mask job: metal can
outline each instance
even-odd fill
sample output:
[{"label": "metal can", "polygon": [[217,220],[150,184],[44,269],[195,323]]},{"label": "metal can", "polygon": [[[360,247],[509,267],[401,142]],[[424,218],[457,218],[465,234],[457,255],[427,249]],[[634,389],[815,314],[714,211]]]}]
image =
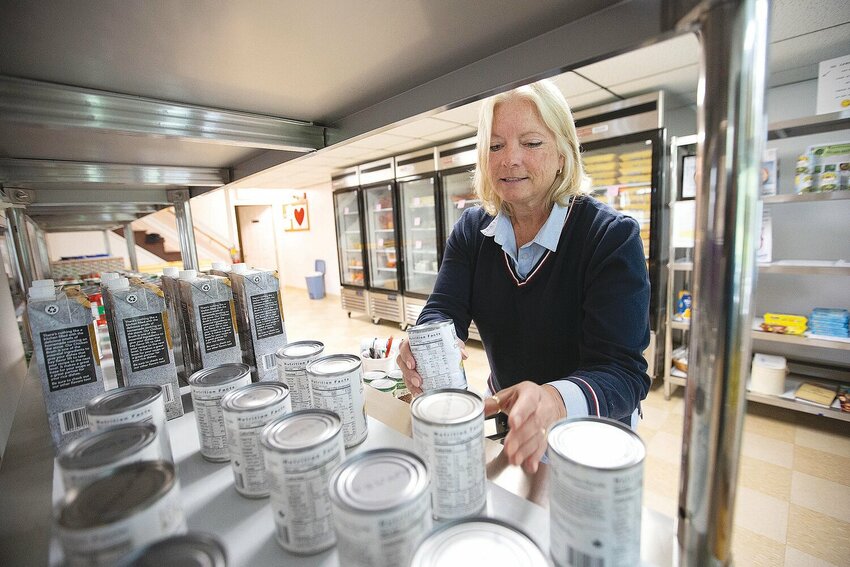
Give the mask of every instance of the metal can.
[{"label": "metal can", "polygon": [[69,499],[62,503],[57,520],[59,537],[65,556],[66,564],[70,566],[99,566],[114,565],[121,557],[138,548],[157,540],[186,532],[186,520],[180,503],[179,484],[173,464],[165,461],[145,461],[125,465],[115,470],[111,475],[98,479],[79,491],[71,491]]},{"label": "metal can", "polygon": [[380,391],[388,393],[393,393],[397,386],[397,381],[386,378],[382,378],[370,382],[370,386]]},{"label": "metal can", "polygon": [[635,566],[640,564],[641,506],[645,446],[637,434],[621,423],[606,418],[584,417],[564,420],[553,425],[548,434],[548,454],[551,464],[550,507],[550,546],[552,558],[558,566],[577,565]]},{"label": "metal can", "polygon": [[416,369],[422,378],[422,391],[446,388],[467,389],[467,382],[461,352],[453,321],[440,321],[413,326],[408,331],[410,349],[416,362]]},{"label": "metal can", "polygon": [[480,517],[449,522],[432,531],[418,547],[411,560],[410,567],[438,567],[448,565],[463,565],[469,563],[471,557],[475,557],[475,563],[489,567],[548,567],[550,564],[547,557],[534,541],[521,531],[507,523],[496,519]]},{"label": "metal can", "polygon": [[131,554],[120,562],[121,567],[160,567],[164,565],[179,565],[183,567],[227,567],[226,551],[221,543],[214,537],[210,535],[197,533],[189,533],[184,535],[173,536],[148,545]]},{"label": "metal can", "polygon": [[432,474],[431,487],[433,514],[435,520],[450,520],[476,515],[482,512],[486,506],[487,494],[484,441],[484,403],[477,394],[465,390],[451,389],[429,391],[415,399],[411,404],[412,430],[416,451],[424,457]]},{"label": "metal can", "polygon": [[221,365],[202,369],[191,375],[188,381],[190,386],[199,438],[201,455],[207,460],[213,462],[227,462],[230,458],[224,420],[221,404],[221,399],[229,392],[247,385],[251,383],[250,367],[242,363],[227,363]]},{"label": "metal can", "polygon": [[357,567],[394,567],[408,564],[416,547],[432,526],[428,473],[424,461],[414,453],[398,449],[377,449],[359,453],[349,458],[333,472],[330,481],[330,496],[333,507],[333,519],[336,531],[339,557],[345,558],[345,564]]},{"label": "metal can", "polygon": [[345,459],[345,448],[341,432],[342,424],[338,415],[326,410],[306,409],[281,417],[266,426],[261,436],[270,491],[270,498],[276,526],[276,537],[281,546],[288,551],[298,554],[314,554],[332,547],[336,542],[331,513],[331,506],[328,488],[330,473]]},{"label": "metal can", "polygon": [[72,490],[78,490],[98,479],[109,474],[115,469],[125,464],[140,461],[151,461],[163,459],[161,446],[157,438],[158,432],[154,424],[132,423],[108,428],[87,434],[63,447],[57,459],[66,492]]},{"label": "metal can", "polygon": [[291,394],[293,411],[312,408],[312,396],[309,379],[306,372],[306,366],[321,355],[324,350],[324,344],[318,341],[309,340],[294,342],[286,345],[276,352],[278,379],[289,386]]},{"label": "metal can", "polygon": [[236,490],[242,495],[251,498],[260,498],[267,497],[269,493],[264,457],[260,442],[260,438],[263,428],[274,419],[291,412],[291,404],[288,386],[275,382],[256,382],[230,392],[222,398],[221,403]]},{"label": "metal can", "polygon": [[110,390],[91,399],[86,405],[86,409],[91,429],[95,431],[115,425],[140,422],[145,423],[153,423],[158,431],[164,459],[170,462],[174,462],[170,440],[166,424],[166,415],[165,400],[162,387],[156,385],[134,385]]},{"label": "metal can", "polygon": [[338,354],[319,358],[308,364],[307,369],[313,396],[313,404],[314,408],[330,410],[342,418],[342,428],[346,448],[353,447],[364,441],[368,433],[365,406],[365,395],[361,372],[361,362],[358,355]]}]

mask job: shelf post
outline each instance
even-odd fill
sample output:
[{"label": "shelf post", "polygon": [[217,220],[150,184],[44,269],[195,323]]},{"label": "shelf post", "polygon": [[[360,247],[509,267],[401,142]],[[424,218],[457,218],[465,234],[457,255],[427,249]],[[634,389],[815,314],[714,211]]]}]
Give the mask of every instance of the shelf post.
[{"label": "shelf post", "polygon": [[25,297],[34,279],[38,279],[35,262],[32,252],[32,245],[26,222],[25,208],[14,206],[5,210],[14,250],[12,260],[15,264],[20,287]]},{"label": "shelf post", "polygon": [[199,266],[191,212],[190,199],[190,195],[188,189],[181,189],[177,190],[168,190],[167,195],[168,199],[174,206],[176,222],[181,254],[185,270],[192,269],[198,270]]},{"label": "shelf post", "polygon": [[124,236],[126,243],[131,270],[134,272],[139,272],[136,250],[135,234],[132,226],[132,222],[127,222],[124,226]]},{"label": "shelf post", "polygon": [[698,101],[696,228],[693,286],[693,306],[690,339],[679,502],[678,541],[680,565],[731,565],[731,540],[741,438],[751,355],[751,300],[756,274],[756,239],[758,228],[758,176],[766,134],[764,111],[767,39],[769,13],[767,0],[732,0],[682,3],[697,6],[679,22],[680,29],[695,30],[702,46]]}]

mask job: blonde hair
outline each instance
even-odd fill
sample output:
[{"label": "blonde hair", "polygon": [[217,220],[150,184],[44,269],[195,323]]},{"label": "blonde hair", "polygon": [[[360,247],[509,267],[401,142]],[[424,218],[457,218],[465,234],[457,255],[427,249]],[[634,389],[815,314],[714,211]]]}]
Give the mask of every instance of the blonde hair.
[{"label": "blonde hair", "polygon": [[580,194],[588,184],[584,171],[580,155],[580,147],[571,110],[562,93],[551,81],[543,80],[486,99],[480,111],[477,141],[478,162],[473,182],[476,193],[483,203],[484,209],[491,215],[502,212],[510,217],[510,208],[497,194],[488,175],[488,168],[490,153],[492,123],[495,106],[499,103],[518,98],[532,102],[537,110],[543,122],[554,136],[559,155],[564,159],[564,166],[546,196],[547,205],[551,206],[556,202],[566,206],[570,196]]}]

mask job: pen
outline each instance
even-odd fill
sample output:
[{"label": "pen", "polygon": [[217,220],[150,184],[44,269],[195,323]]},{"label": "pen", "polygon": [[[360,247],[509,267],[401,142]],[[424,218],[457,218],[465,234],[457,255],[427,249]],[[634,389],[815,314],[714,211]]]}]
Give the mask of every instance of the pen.
[{"label": "pen", "polygon": [[391,347],[393,340],[393,336],[390,336],[387,342],[386,349],[385,357],[388,358],[390,353]]}]

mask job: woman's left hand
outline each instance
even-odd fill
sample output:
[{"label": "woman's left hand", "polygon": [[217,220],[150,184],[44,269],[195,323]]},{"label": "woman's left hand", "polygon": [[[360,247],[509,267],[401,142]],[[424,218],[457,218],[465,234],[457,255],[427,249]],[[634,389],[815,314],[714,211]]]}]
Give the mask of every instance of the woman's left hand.
[{"label": "woman's left hand", "polygon": [[508,424],[510,429],[504,441],[504,450],[509,462],[513,465],[521,465],[526,472],[533,473],[537,471],[539,462],[547,447],[547,430],[552,424],[566,416],[566,410],[560,394],[552,385],[539,385],[530,381],[524,381],[514,386],[501,390],[491,397],[485,400],[485,415],[491,415],[500,411],[508,415]]}]

